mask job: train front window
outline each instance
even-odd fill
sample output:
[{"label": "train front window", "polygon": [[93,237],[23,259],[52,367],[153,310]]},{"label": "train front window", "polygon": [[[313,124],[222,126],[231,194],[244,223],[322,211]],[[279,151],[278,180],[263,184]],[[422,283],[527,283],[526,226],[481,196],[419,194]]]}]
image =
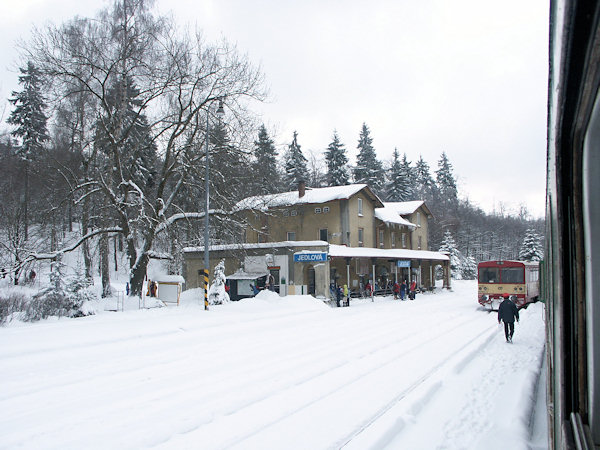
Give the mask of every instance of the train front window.
[{"label": "train front window", "polygon": [[501,268],[501,279],[502,283],[524,283],[524,268],[520,267],[511,267],[507,268]]},{"label": "train front window", "polygon": [[479,270],[479,274],[478,278],[480,283],[495,283],[499,282],[499,269],[492,267],[480,267]]}]

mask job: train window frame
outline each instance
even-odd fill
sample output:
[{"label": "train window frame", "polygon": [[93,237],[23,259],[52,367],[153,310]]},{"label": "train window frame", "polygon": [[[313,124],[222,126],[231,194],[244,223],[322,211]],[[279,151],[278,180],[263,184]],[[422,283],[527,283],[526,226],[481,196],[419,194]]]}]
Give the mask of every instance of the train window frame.
[{"label": "train window frame", "polygon": [[[525,283],[525,267],[502,267],[500,270],[500,279],[501,283],[506,284],[521,284]],[[517,282],[517,277],[511,275],[519,271],[519,276]]]},{"label": "train window frame", "polygon": [[[478,282],[481,283],[491,283],[496,284],[500,282],[500,268],[498,267],[480,267],[478,271]],[[492,271],[496,271],[496,275],[492,280],[490,276],[487,277],[487,280],[482,279],[482,270],[484,274],[486,274]]]},{"label": "train window frame", "polygon": [[600,154],[597,150],[600,146],[600,97],[597,93],[583,142],[582,169],[583,237],[585,253],[585,295],[586,321],[586,344],[588,348],[587,368],[588,380],[587,392],[589,408],[589,424],[591,433],[595,442],[600,441],[600,388],[595,386],[595,381],[600,378],[600,327],[600,307],[597,302],[600,297],[600,280],[597,274],[600,269],[599,259],[600,253],[600,209],[598,205],[597,194],[600,190],[600,180],[597,175],[600,168]]}]

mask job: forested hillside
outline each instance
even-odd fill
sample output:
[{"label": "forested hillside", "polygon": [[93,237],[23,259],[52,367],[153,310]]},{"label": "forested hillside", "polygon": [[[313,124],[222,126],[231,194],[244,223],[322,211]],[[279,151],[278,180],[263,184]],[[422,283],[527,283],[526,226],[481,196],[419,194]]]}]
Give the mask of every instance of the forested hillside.
[{"label": "forested hillside", "polygon": [[[366,123],[356,132],[356,146],[345,144],[333,129],[331,142],[322,142],[322,150],[306,152],[302,147],[302,129],[287,137],[272,135],[252,111],[252,103],[266,99],[262,73],[225,41],[212,44],[178,29],[169,18],[155,15],[142,1],[122,0],[91,18],[75,18],[62,24],[37,29],[24,46],[19,89],[8,99],[12,108],[0,133],[0,188],[4,194],[0,207],[0,265],[3,274],[19,285],[36,260],[56,261],[66,252],[77,250],[84,255],[83,277],[91,283],[95,269],[101,273],[104,294],[110,295],[110,257],[120,251],[127,253],[132,295],[139,294],[148,261],[152,258],[166,258],[173,273],[180,271],[180,248],[202,243],[207,177],[210,194],[210,238],[212,243],[232,243],[240,240],[242,224],[230,211],[232,205],[245,196],[295,189],[300,179],[315,187],[367,182],[384,201],[425,200],[432,213],[429,244],[431,250],[457,251],[472,262],[490,259],[518,259],[525,241],[532,247],[543,231],[543,221],[531,219],[524,204],[519,212],[501,211],[490,214],[467,202],[469,192],[459,192],[450,157],[441,150],[439,161],[425,162],[417,149],[408,154],[395,151],[390,161],[381,160],[373,144],[372,132]],[[80,240],[65,242],[65,233],[76,229],[80,234]]]}]

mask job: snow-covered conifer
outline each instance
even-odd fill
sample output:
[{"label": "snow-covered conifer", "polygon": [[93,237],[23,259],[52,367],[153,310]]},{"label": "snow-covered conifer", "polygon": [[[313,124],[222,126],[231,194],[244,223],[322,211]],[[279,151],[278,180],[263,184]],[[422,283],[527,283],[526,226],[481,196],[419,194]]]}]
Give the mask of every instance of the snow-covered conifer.
[{"label": "snow-covered conifer", "polygon": [[357,147],[359,151],[357,157],[357,163],[353,171],[354,181],[357,183],[365,183],[377,193],[381,193],[383,189],[384,179],[384,172],[382,164],[378,159],[374,148],[372,144],[373,140],[370,135],[370,131],[366,123],[363,123]]},{"label": "snow-covered conifer", "polygon": [[463,267],[463,260],[462,256],[450,231],[446,230],[442,243],[439,249],[440,252],[447,252],[449,256],[450,260],[451,277],[455,279],[462,279]]},{"label": "snow-covered conifer", "polygon": [[473,280],[477,278],[477,264],[475,260],[472,256],[467,256],[464,261],[462,272],[462,278],[466,280]]},{"label": "snow-covered conifer", "polygon": [[328,186],[340,186],[349,184],[348,160],[345,147],[340,141],[336,130],[334,130],[332,141],[329,145],[325,153],[325,157],[327,166],[327,180]]},{"label": "snow-covered conifer", "polygon": [[226,291],[225,287],[226,283],[225,268],[225,264],[224,260],[221,260],[214,269],[214,273],[213,282],[209,288],[208,297],[209,304],[214,305],[219,305],[230,301],[229,295]]},{"label": "snow-covered conifer", "polygon": [[543,257],[543,253],[541,245],[541,236],[538,235],[535,230],[530,228],[526,232],[526,234],[521,246],[519,253],[519,259],[523,261],[540,261]]},{"label": "snow-covered conifer", "polygon": [[403,156],[402,160],[400,160],[397,149],[395,149],[393,155],[392,163],[388,172],[387,197],[387,201],[396,202],[408,201],[413,199],[413,186],[412,173],[410,163],[407,159],[406,152]]},{"label": "snow-covered conifer", "polygon": [[277,158],[278,154],[273,141],[270,137],[264,124],[259,128],[257,140],[254,143],[254,173],[258,187],[257,191],[261,194],[265,194],[278,192],[280,184],[280,176],[277,167]]},{"label": "snow-covered conifer", "polygon": [[49,139],[47,128],[47,117],[44,111],[46,107],[45,101],[41,92],[42,86],[42,80],[40,72],[36,66],[32,63],[28,62],[27,67],[20,69],[19,83],[23,86],[23,90],[19,92],[12,92],[13,98],[8,100],[16,107],[7,118],[7,123],[17,126],[15,130],[10,133],[20,140],[20,145],[17,149],[17,153],[24,159],[30,161],[35,158],[37,152],[41,150],[44,142]]},{"label": "snow-covered conifer", "polygon": [[292,143],[288,147],[288,149],[285,155],[285,183],[289,189],[293,189],[297,188],[300,181],[306,182],[308,178],[307,159],[303,154],[297,140],[298,133],[294,130]]},{"label": "snow-covered conifer", "polygon": [[439,161],[438,162],[438,170],[436,170],[436,179],[437,185],[440,195],[442,201],[448,203],[453,203],[457,201],[457,191],[456,182],[454,177],[451,163],[449,161],[445,152],[443,152]]},{"label": "snow-covered conifer", "polygon": [[435,182],[432,177],[428,163],[420,156],[418,161],[416,162],[413,174],[414,188],[414,195],[416,199],[428,201],[432,200],[434,196],[435,186]]},{"label": "snow-covered conifer", "polygon": [[24,188],[23,209],[24,239],[28,240],[29,216],[29,166],[31,161],[35,159],[43,147],[44,142],[49,139],[47,128],[47,117],[44,111],[46,107],[45,101],[42,95],[42,80],[40,71],[32,62],[28,62],[27,67],[20,69],[19,83],[23,86],[23,90],[19,92],[12,92],[13,98],[8,99],[15,107],[7,119],[7,123],[17,127],[10,133],[19,140],[20,144],[16,149],[17,155],[25,161],[24,170]]}]

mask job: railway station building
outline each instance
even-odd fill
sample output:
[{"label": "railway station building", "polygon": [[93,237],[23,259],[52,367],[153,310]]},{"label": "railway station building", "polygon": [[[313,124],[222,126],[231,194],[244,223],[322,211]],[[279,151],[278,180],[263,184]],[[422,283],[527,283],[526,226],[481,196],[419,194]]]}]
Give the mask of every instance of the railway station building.
[{"label": "railway station building", "polygon": [[[443,271],[442,287],[450,288],[450,267],[448,254],[428,250],[428,221],[433,218],[424,201],[383,203],[366,184],[361,184],[309,189],[301,183],[297,191],[246,198],[236,205],[236,211],[244,216],[247,225],[240,243],[210,247],[210,271],[221,259],[225,261],[226,275],[230,284],[230,295],[234,300],[253,295],[251,284],[261,286],[270,274],[274,280],[275,288],[281,295],[296,294],[309,294],[326,299],[331,297],[331,287],[347,284],[354,295],[359,295],[367,282],[382,291],[389,283],[415,280],[421,289],[430,290],[435,287],[435,270],[438,265]],[[184,248],[184,274],[188,288],[201,287],[204,262],[204,247]]]}]

